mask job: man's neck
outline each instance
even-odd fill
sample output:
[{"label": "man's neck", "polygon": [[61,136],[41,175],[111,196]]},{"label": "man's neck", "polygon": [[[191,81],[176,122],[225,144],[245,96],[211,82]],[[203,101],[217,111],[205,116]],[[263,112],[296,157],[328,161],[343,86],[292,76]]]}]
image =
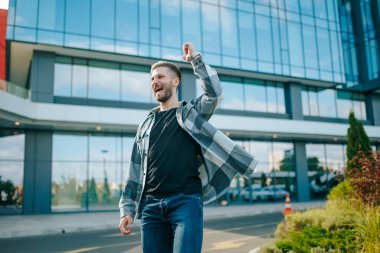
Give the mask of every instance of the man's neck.
[{"label": "man's neck", "polygon": [[180,106],[180,103],[177,97],[173,97],[167,101],[163,103],[160,102],[160,111],[166,111]]}]

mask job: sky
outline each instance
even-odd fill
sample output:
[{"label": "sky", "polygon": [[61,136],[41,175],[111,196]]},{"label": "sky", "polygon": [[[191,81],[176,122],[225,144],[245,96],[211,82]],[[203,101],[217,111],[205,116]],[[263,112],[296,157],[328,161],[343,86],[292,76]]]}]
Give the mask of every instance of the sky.
[{"label": "sky", "polygon": [[0,9],[8,9],[9,1],[10,0],[0,0]]}]

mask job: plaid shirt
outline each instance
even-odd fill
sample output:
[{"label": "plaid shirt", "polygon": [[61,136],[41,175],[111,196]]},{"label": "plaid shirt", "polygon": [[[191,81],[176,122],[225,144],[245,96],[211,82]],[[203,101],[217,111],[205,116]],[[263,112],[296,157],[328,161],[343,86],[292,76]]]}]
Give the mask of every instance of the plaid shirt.
[{"label": "plaid shirt", "polygon": [[[215,70],[213,69],[203,61],[202,56],[198,54],[191,63],[195,74],[202,80],[201,85],[204,91],[204,94],[188,103],[183,101],[176,111],[177,120],[180,126],[201,146],[202,156],[200,160],[202,161],[201,165],[198,169],[202,184],[203,203],[207,204],[215,200],[221,196],[227,191],[232,179],[238,174],[248,177],[252,174],[257,162],[252,155],[243,150],[242,148],[210,124],[208,120],[214,112],[222,97],[222,90],[218,76]],[[127,215],[139,219],[141,216],[140,203],[146,179],[147,169],[147,154],[149,146],[149,137],[155,118],[155,113],[160,107],[156,107],[150,112],[145,120],[139,125],[132,152],[128,180],[123,192],[119,203],[120,213],[121,217]]]}]

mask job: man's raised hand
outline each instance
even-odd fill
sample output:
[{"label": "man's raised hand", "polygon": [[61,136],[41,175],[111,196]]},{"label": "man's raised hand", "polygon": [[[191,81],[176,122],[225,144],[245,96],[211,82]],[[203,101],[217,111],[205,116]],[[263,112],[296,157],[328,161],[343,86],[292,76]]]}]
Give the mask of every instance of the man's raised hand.
[{"label": "man's raised hand", "polygon": [[193,56],[194,56],[195,49],[194,45],[190,42],[185,42],[183,45],[183,53],[184,53],[183,57],[182,57],[184,61],[189,62],[193,60]]}]

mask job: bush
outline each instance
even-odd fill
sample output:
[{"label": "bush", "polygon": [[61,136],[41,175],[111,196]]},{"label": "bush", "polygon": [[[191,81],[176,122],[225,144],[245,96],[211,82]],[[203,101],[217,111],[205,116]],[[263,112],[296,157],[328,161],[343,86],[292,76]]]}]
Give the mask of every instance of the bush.
[{"label": "bush", "polygon": [[354,188],[356,193],[359,197],[365,204],[373,206],[380,205],[380,151],[374,151],[368,154],[361,151],[359,151],[355,157],[349,162],[351,165],[350,169],[346,169],[346,175],[349,180],[349,182]]},{"label": "bush", "polygon": [[356,218],[354,211],[347,209],[330,210],[328,209],[314,209],[302,213],[298,212],[285,216],[285,220],[277,228],[275,235],[278,240],[276,243],[277,248],[282,252],[310,252],[312,248],[318,249],[318,247],[325,252],[332,252],[332,250],[337,250],[337,252],[356,252],[353,250],[356,246],[355,239],[355,232],[352,228]]}]

